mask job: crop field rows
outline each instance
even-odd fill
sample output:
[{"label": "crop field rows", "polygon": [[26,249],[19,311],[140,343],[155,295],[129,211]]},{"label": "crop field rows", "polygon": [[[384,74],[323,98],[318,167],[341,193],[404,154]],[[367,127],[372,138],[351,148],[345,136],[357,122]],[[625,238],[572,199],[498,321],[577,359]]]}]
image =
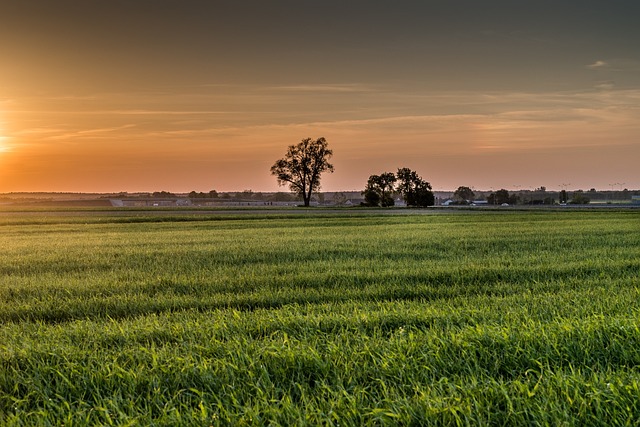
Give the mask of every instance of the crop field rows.
[{"label": "crop field rows", "polygon": [[310,215],[153,215],[134,212],[106,216],[96,211],[19,214],[0,216],[0,425],[497,425],[628,425],[640,419],[640,212],[632,210],[582,211],[486,211],[417,215],[360,214],[346,210],[344,214]]}]

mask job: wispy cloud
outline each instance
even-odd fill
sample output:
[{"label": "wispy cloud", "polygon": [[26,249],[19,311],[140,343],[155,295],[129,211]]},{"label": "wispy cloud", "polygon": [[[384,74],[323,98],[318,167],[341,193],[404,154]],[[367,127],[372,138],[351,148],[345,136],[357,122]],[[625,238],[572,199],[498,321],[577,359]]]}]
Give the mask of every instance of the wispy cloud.
[{"label": "wispy cloud", "polygon": [[14,132],[12,136],[21,137],[25,137],[39,136],[49,134],[54,134],[67,131],[61,128],[45,127],[40,128],[36,128],[24,129]]},{"label": "wispy cloud", "polygon": [[88,129],[56,135],[45,138],[47,140],[67,140],[82,137],[89,136],[93,136],[97,134],[101,134],[115,132],[125,129],[132,128],[137,125],[131,124],[127,124],[127,125],[105,128]]},{"label": "wispy cloud", "polygon": [[605,90],[610,90],[614,89],[615,85],[613,81],[600,81],[602,82],[598,82],[595,86],[596,89]]},{"label": "wispy cloud", "polygon": [[[220,115],[237,114],[237,111],[198,110],[124,110],[65,110],[63,114],[104,116],[115,115],[121,116],[160,115],[174,115],[178,116],[183,115]],[[57,110],[14,110],[13,113],[31,113],[35,111],[39,114],[61,114],[61,111]]]},{"label": "wispy cloud", "polygon": [[101,114],[124,115],[220,115],[237,114],[237,112],[233,111],[205,110],[192,110],[186,111],[174,110],[176,111],[168,110],[110,110],[106,111],[98,111],[88,112],[91,114]]},{"label": "wispy cloud", "polygon": [[591,64],[587,65],[587,68],[593,69],[597,69],[602,68],[609,67],[609,65],[607,62],[599,60],[597,60],[597,61]]},{"label": "wispy cloud", "polygon": [[275,86],[269,88],[275,90],[302,92],[333,92],[337,93],[344,92],[350,93],[357,92],[370,92],[374,90],[372,87],[360,84],[314,84],[310,85],[297,85]]}]

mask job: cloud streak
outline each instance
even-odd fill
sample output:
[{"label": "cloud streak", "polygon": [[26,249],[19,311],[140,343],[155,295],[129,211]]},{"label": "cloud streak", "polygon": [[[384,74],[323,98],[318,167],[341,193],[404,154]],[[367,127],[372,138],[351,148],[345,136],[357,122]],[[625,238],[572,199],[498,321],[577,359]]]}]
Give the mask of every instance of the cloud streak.
[{"label": "cloud streak", "polygon": [[52,141],[59,140],[68,140],[85,137],[94,137],[97,135],[115,132],[136,127],[136,124],[129,124],[115,127],[105,128],[88,129],[65,133],[44,138],[44,140],[48,140]]},{"label": "cloud streak", "polygon": [[297,85],[275,86],[271,87],[270,90],[281,91],[304,92],[347,93],[370,92],[377,90],[372,87],[360,84],[316,84],[314,85]]},{"label": "cloud streak", "polygon": [[589,65],[587,65],[587,68],[592,69],[596,69],[609,67],[609,65],[608,63],[604,61],[599,60]]}]

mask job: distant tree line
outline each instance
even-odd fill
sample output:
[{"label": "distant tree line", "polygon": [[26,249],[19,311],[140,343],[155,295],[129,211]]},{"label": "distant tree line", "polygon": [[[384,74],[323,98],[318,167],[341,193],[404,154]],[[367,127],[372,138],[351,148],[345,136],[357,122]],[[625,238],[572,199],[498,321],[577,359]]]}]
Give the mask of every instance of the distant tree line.
[{"label": "distant tree line", "polygon": [[155,198],[173,198],[177,197],[176,194],[170,192],[164,191],[155,191],[157,192],[153,192],[152,195]]},{"label": "distant tree line", "polygon": [[219,196],[216,190],[212,190],[206,193],[202,192],[191,191],[187,196],[191,199],[205,199],[203,198],[211,199],[218,198]]},{"label": "distant tree line", "polygon": [[188,198],[193,200],[204,199],[211,199],[235,201],[246,201],[248,200],[263,201],[293,202],[301,200],[297,196],[292,194],[281,192],[266,195],[261,192],[255,192],[251,190],[245,190],[241,192],[223,192],[219,193],[215,190],[211,190],[208,193],[192,191],[187,195]]}]

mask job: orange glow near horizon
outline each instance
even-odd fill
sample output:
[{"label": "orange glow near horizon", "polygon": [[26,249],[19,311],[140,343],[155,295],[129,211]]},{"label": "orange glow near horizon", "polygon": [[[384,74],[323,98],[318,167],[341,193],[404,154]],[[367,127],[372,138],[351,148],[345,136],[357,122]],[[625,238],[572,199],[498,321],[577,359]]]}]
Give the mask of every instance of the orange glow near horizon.
[{"label": "orange glow near horizon", "polygon": [[5,153],[3,152],[9,151],[8,141],[9,139],[6,135],[5,137],[4,123],[2,122],[2,118],[0,115],[0,153]]},{"label": "orange glow near horizon", "polygon": [[[577,188],[605,187],[613,175],[617,182],[628,182],[632,187],[633,159],[640,156],[634,137],[640,133],[638,111],[605,106],[600,110],[569,108],[550,112],[544,108],[524,111],[513,105],[499,113],[404,116],[294,123],[262,123],[259,116],[244,115],[245,123],[212,126],[200,116],[207,112],[106,111],[76,111],[71,101],[68,112],[8,112],[14,119],[10,151],[6,144],[8,137],[0,138],[0,150],[3,158],[0,173],[0,191],[136,192],[165,190],[179,192],[216,190],[221,191],[287,191],[278,187],[269,172],[270,165],[285,153],[286,147],[306,137],[325,136],[334,152],[335,173],[322,177],[325,191],[361,190],[369,175],[406,166],[414,169],[438,189],[453,189],[460,185],[483,187],[554,187],[563,182],[573,182]],[[541,103],[540,96],[530,96],[529,104]],[[640,93],[627,94],[633,100],[640,98]],[[618,177],[625,170],[631,171],[626,176]]]},{"label": "orange glow near horizon", "polygon": [[[559,188],[563,182],[582,189],[608,189],[612,183],[623,183],[630,189],[640,189],[637,161],[640,156],[640,58],[635,41],[640,39],[635,2],[556,5],[553,10],[536,2],[514,5],[493,1],[409,2],[401,7],[391,2],[309,4],[298,1],[286,6],[265,2],[233,3],[185,1],[86,2],[37,0],[0,3],[0,58],[0,192],[235,191],[285,191],[270,174],[270,167],[292,145],[307,137],[325,137],[334,153],[335,173],[322,176],[322,191],[362,190],[369,176],[409,166],[437,189],[449,190],[462,186],[481,188]],[[324,22],[323,32],[300,30],[304,22]],[[558,21],[559,12],[575,19]]]}]

